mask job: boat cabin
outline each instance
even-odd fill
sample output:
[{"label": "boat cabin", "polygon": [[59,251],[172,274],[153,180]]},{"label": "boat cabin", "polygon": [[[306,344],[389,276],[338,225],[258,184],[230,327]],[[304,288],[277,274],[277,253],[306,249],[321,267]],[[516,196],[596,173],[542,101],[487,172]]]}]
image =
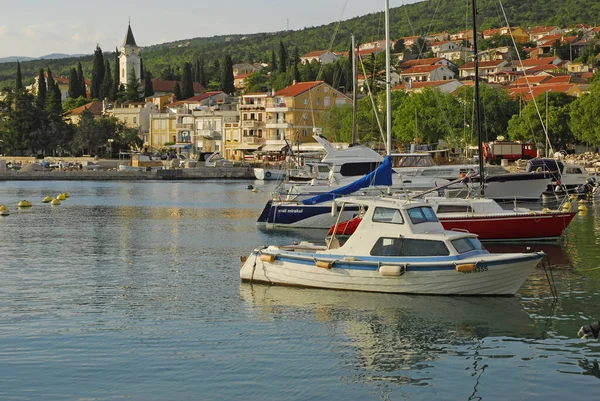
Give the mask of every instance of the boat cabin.
[{"label": "boat cabin", "polygon": [[[431,205],[388,198],[363,198],[340,198],[337,202],[342,204],[340,213],[347,204],[360,204],[364,211],[364,215],[356,229],[341,246],[333,235],[329,241],[329,252],[338,253],[343,249],[346,255],[354,254],[358,255],[404,257],[423,257],[461,255],[468,252],[480,252],[487,253],[475,234],[461,232],[445,231]],[[339,232],[334,228],[333,232]]]}]

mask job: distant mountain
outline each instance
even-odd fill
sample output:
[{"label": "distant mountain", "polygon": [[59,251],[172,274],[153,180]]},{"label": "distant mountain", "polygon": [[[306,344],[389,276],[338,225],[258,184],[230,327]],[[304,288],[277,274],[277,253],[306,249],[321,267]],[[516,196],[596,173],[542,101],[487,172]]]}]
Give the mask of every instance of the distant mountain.
[{"label": "distant mountain", "polygon": [[44,60],[42,59],[51,60],[62,59],[80,57],[87,56],[87,54],[69,54],[58,53],[54,53],[46,55],[39,57],[13,56],[0,58],[0,63],[18,62],[16,61],[22,62],[36,60]]}]

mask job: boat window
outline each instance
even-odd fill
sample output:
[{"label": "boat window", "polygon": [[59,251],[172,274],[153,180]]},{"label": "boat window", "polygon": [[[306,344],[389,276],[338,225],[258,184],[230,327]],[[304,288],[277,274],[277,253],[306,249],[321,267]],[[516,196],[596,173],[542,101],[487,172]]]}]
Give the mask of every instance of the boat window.
[{"label": "boat window", "polygon": [[358,162],[356,163],[345,163],[341,166],[340,171],[340,175],[345,176],[343,177],[350,176],[362,176],[368,174],[374,170],[379,166],[380,162]]},{"label": "boat window", "polygon": [[372,221],[382,223],[404,224],[404,222],[400,210],[392,208],[377,207],[374,211]]},{"label": "boat window", "polygon": [[427,206],[422,207],[415,207],[408,210],[408,214],[413,224],[418,224],[428,222],[439,222],[432,208]]},{"label": "boat window", "polygon": [[370,253],[373,256],[445,256],[449,255],[449,251],[445,243],[441,241],[416,239],[381,237],[376,243]]},{"label": "boat window", "polygon": [[568,174],[582,174],[582,170],[580,168],[576,167],[567,167],[565,172]]},{"label": "boat window", "polygon": [[439,205],[436,214],[451,213],[471,212],[473,211],[471,206],[469,205]]},{"label": "boat window", "polygon": [[471,237],[466,237],[468,238],[464,238],[456,239],[451,241],[453,245],[457,252],[461,254],[464,253],[475,250],[483,250],[485,249],[479,240],[479,239]]}]

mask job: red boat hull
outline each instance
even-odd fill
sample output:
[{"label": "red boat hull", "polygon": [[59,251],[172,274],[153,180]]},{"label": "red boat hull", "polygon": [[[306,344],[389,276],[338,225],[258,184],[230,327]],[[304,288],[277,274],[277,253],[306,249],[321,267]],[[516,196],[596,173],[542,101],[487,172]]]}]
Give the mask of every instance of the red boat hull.
[{"label": "red boat hull", "polygon": [[[550,212],[552,213],[491,215],[483,217],[470,216],[464,217],[438,217],[440,221],[446,230],[464,231],[477,234],[481,240],[495,241],[522,240],[555,240],[559,238],[575,216],[575,212]],[[358,217],[339,224],[335,234],[339,236],[347,236],[353,233],[360,222],[360,218]],[[327,235],[332,235],[334,227],[331,227]]]}]

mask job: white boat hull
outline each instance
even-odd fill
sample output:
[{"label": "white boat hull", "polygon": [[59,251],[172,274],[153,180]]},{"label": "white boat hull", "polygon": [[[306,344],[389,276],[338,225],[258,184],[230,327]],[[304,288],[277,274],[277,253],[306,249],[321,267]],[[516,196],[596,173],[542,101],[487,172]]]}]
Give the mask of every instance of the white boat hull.
[{"label": "white boat hull", "polygon": [[[544,255],[536,253],[525,256],[518,254],[511,258],[506,255],[487,255],[471,260],[436,262],[417,262],[401,263],[390,260],[389,264],[385,262],[352,261],[344,260],[343,256],[329,255],[325,258],[317,253],[299,257],[293,254],[283,252],[279,253],[271,247],[263,250],[255,250],[242,265],[240,276],[243,281],[258,282],[282,285],[371,292],[442,295],[514,295]],[[478,263],[475,272],[465,273],[456,271],[455,261],[459,264]],[[316,267],[316,260],[332,264],[331,268]],[[272,261],[263,260],[260,255],[276,255]],[[385,266],[391,270],[385,272],[381,266]]]},{"label": "white boat hull", "polygon": [[285,170],[279,169],[254,168],[253,170],[255,175],[256,179],[261,180],[281,180],[285,178]]}]

